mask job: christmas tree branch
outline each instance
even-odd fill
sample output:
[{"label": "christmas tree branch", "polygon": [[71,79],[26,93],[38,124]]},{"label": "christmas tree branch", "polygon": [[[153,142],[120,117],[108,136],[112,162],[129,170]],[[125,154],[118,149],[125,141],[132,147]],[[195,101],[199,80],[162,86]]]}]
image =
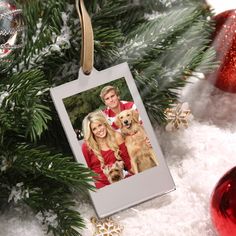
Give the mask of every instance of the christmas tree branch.
[{"label": "christmas tree branch", "polygon": [[34,24],[29,24],[27,31],[27,42],[25,45],[22,57],[24,64],[20,67],[25,68],[29,68],[38,64],[40,60],[43,55],[50,54],[50,45],[54,44],[56,39],[56,35],[60,34],[62,22],[61,12],[63,12],[65,5],[65,1],[63,0],[56,1],[52,0],[46,1],[35,0],[31,0],[24,4],[23,10],[25,13],[25,17],[27,22],[34,22]]},{"label": "christmas tree branch", "polygon": [[48,85],[46,80],[44,80],[44,74],[39,70],[30,70],[20,73],[15,73],[10,77],[5,79],[5,80],[1,87],[5,94],[3,98],[0,111],[1,135],[3,136],[6,130],[10,130],[18,134],[26,137],[30,137],[31,140],[36,140],[42,133],[47,127],[47,121],[51,119],[49,115],[49,108],[42,103],[42,96],[41,96],[44,92]]},{"label": "christmas tree branch", "polygon": [[88,189],[94,192],[95,188],[91,184],[95,175],[92,171],[81,164],[74,162],[71,157],[65,157],[65,155],[59,154],[55,154],[51,152],[45,147],[22,145],[20,146],[15,146],[11,152],[7,151],[10,147],[1,150],[0,156],[1,176],[0,190],[1,188],[0,200],[1,206],[7,202],[17,204],[24,202],[29,205],[41,220],[41,223],[47,227],[48,231],[52,231],[54,235],[81,235],[77,230],[84,227],[83,220],[78,212],[72,209],[75,203],[71,198],[73,190],[78,190],[81,194],[85,194]]},{"label": "christmas tree branch", "polygon": [[[176,44],[183,44],[187,43],[186,37],[190,38],[195,39],[196,33],[204,39],[209,36],[209,33],[207,34],[199,34],[199,31],[195,30],[191,30],[193,25],[201,16],[202,12],[202,8],[194,6],[195,7],[181,8],[173,9],[172,11],[160,16],[143,24],[136,30],[132,32],[128,35],[127,40],[125,44],[121,50],[123,58],[128,58],[130,64],[134,64],[135,68],[138,69],[139,61],[144,61],[151,62],[156,59],[157,60],[164,51],[168,56],[169,54],[168,50],[170,49],[174,50],[180,46]],[[152,49],[155,49],[155,54],[153,53],[149,54]],[[202,33],[205,28],[201,29],[201,33]],[[182,48],[184,52],[187,50]]]},{"label": "christmas tree branch", "polygon": [[68,185],[72,187],[77,187],[81,190],[82,189],[87,189],[94,190],[94,187],[89,184],[94,181],[93,180],[94,173],[83,165],[79,163],[75,163],[70,157],[66,157],[60,154],[54,154],[47,150],[46,147],[40,147],[34,148],[31,146],[25,145],[27,146],[19,146],[17,149],[17,158],[14,162],[12,167],[25,172],[29,172],[35,175],[43,175]]},{"label": "christmas tree branch", "polygon": [[[71,200],[71,195],[74,193],[67,186],[52,180],[42,177],[40,178],[32,179],[29,181],[26,177],[23,182],[18,183],[11,188],[8,200],[9,204],[13,206],[23,206],[24,203],[31,207],[36,217],[42,225],[44,230],[49,233],[51,232],[55,235],[80,235],[79,230],[85,226],[82,218],[79,212],[73,209],[76,202]],[[54,188],[50,187],[54,185]]]}]

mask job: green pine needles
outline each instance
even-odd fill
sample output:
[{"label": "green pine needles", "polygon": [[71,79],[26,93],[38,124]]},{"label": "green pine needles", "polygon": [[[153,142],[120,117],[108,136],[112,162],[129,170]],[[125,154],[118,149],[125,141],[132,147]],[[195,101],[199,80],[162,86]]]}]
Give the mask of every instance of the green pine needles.
[{"label": "green pine needles", "polygon": [[[20,1],[27,26],[24,48],[14,54],[14,61],[10,66],[0,65],[0,206],[2,211],[10,206],[26,204],[31,207],[38,219],[55,235],[80,235],[80,229],[85,226],[82,218],[79,213],[73,209],[75,202],[73,196],[74,192],[83,193],[89,190],[95,190],[92,184],[94,175],[88,168],[74,161],[71,152],[49,94],[49,88],[78,78],[81,41],[81,32],[80,25],[73,1],[65,0],[34,0]],[[152,0],[148,1],[140,0],[92,0],[85,3],[91,17],[94,31],[95,62],[94,66],[98,71],[123,62],[128,62],[148,113],[153,125],[165,123],[164,110],[169,107],[178,99],[178,91],[184,87],[187,82],[184,78],[191,75],[195,72],[207,72],[216,66],[213,62],[215,54],[210,45],[210,39],[213,26],[211,20],[211,12],[203,1],[192,0]]]}]

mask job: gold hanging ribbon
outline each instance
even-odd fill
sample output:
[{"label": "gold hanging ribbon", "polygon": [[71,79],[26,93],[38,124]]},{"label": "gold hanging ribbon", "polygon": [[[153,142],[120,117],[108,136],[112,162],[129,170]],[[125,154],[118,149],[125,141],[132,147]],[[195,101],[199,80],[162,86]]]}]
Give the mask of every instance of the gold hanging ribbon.
[{"label": "gold hanging ribbon", "polygon": [[93,31],[92,27],[91,20],[85,7],[84,2],[83,0],[76,0],[76,8],[79,15],[80,20],[81,24],[82,36],[81,55],[81,64],[84,74],[90,74],[93,68],[94,52],[94,40]]}]

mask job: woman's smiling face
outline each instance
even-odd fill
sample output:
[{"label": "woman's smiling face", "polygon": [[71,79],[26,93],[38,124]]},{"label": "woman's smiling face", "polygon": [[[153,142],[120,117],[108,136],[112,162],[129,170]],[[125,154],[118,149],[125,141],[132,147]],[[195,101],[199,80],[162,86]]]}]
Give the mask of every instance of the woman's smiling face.
[{"label": "woman's smiling face", "polygon": [[91,130],[95,137],[100,138],[105,138],[107,133],[107,129],[105,125],[103,123],[99,122],[92,122],[90,128],[91,126]]}]

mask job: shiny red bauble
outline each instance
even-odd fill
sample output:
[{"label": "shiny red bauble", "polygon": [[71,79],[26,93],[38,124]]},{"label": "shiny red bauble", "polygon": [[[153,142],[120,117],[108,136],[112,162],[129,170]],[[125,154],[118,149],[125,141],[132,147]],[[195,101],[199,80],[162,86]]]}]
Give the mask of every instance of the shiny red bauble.
[{"label": "shiny red bauble", "polygon": [[215,188],[212,195],[211,202],[211,213],[212,221],[214,225],[220,236],[235,236],[236,234],[236,167],[235,167],[230,170],[220,179]]},{"label": "shiny red bauble", "polygon": [[234,10],[229,10],[221,13],[213,17],[215,21],[216,25],[215,31],[213,37],[213,47],[215,48],[217,60],[220,64],[218,68],[211,74],[207,76],[207,79],[211,81],[215,86],[224,91],[235,93],[236,91],[236,9]]}]

